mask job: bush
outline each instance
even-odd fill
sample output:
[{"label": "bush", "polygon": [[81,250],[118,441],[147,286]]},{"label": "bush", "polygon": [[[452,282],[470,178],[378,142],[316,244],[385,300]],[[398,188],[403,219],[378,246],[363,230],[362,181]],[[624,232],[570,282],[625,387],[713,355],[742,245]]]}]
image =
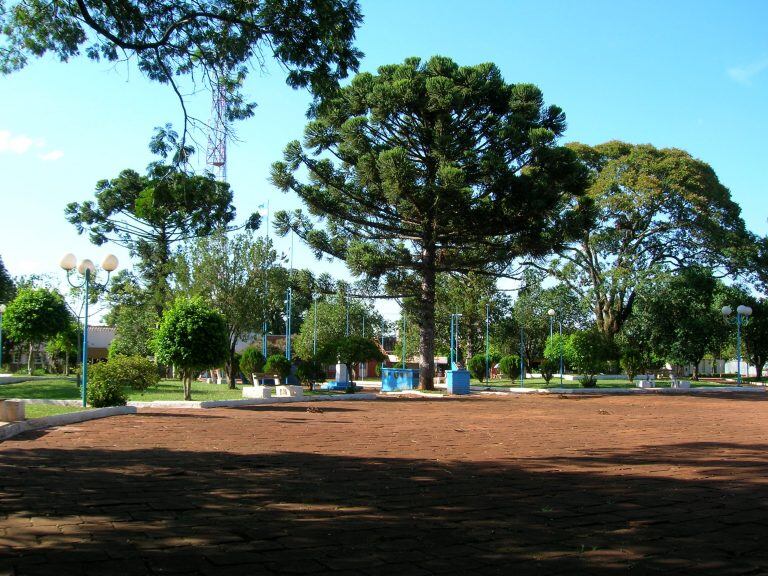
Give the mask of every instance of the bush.
[{"label": "bush", "polygon": [[275,354],[267,357],[264,369],[264,373],[274,374],[278,375],[281,380],[284,380],[290,374],[291,368],[291,362],[284,356],[279,354]]},{"label": "bush", "polygon": [[622,350],[620,362],[621,369],[626,373],[627,377],[630,381],[634,379],[636,375],[644,371],[644,364],[645,364],[643,356],[640,352],[628,346]]},{"label": "bush", "polygon": [[323,364],[317,360],[312,358],[298,365],[297,370],[297,377],[302,385],[307,385],[311,391],[315,383],[324,381],[327,378]]},{"label": "bush", "polygon": [[240,357],[240,369],[248,380],[252,380],[252,374],[263,372],[266,360],[261,352],[254,347],[244,349]]},{"label": "bush", "polygon": [[545,358],[540,365],[540,371],[544,380],[548,385],[554,374],[559,368],[559,363],[556,363],[549,359]]},{"label": "bush", "polygon": [[476,354],[470,358],[467,364],[467,368],[474,379],[481,381],[485,380],[486,368],[486,359],[484,354]]},{"label": "bush", "polygon": [[156,365],[152,361],[140,356],[122,356],[118,355],[113,357],[105,363],[99,363],[99,373],[103,374],[103,378],[113,381],[122,387],[129,387],[136,391],[142,392],[157,384],[160,379]]},{"label": "bush", "polygon": [[112,406],[124,406],[127,402],[127,398],[124,393],[122,385],[112,377],[112,373],[113,369],[106,363],[98,363],[88,368],[88,376],[87,399],[90,405],[96,408]]},{"label": "bush", "polygon": [[608,359],[610,358],[610,349],[606,342],[605,337],[596,330],[590,330],[588,331],[578,331],[572,334],[569,339],[569,346],[571,350],[573,367],[584,376],[591,377],[601,372],[604,368]]},{"label": "bush", "polygon": [[499,363],[500,371],[508,378],[513,380],[520,376],[520,358],[516,355],[507,355],[502,358]]},{"label": "bush", "polygon": [[590,375],[585,375],[581,377],[580,376],[579,381],[582,387],[587,388],[595,388],[597,385],[597,380],[594,376]]}]

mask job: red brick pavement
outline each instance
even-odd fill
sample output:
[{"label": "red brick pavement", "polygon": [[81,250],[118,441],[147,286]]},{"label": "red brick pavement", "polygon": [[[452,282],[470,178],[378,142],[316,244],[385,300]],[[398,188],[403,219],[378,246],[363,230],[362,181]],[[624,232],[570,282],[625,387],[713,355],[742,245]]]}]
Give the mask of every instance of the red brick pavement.
[{"label": "red brick pavement", "polygon": [[766,395],[743,397],[534,397],[433,400],[394,399],[357,402],[279,405],[254,408],[170,412],[156,411],[83,423],[20,436],[0,444],[0,575],[68,574],[400,574],[768,574],[768,488]]}]

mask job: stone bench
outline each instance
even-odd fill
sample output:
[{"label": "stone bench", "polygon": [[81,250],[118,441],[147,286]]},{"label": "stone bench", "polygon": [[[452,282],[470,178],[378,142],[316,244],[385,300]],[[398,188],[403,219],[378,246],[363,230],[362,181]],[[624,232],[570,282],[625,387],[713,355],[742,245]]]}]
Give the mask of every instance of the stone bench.
[{"label": "stone bench", "polygon": [[671,388],[688,389],[690,389],[691,386],[690,381],[680,380],[673,379],[671,382]]},{"label": "stone bench", "polygon": [[652,388],[656,386],[656,382],[652,380],[638,380],[635,385],[639,388]]},{"label": "stone bench", "polygon": [[275,387],[275,397],[303,397],[303,390],[302,386],[288,385],[279,385]]},{"label": "stone bench", "polygon": [[257,386],[244,386],[242,389],[242,394],[243,398],[271,398],[274,388],[275,387],[269,386],[255,385]]},{"label": "stone bench", "polygon": [[12,422],[25,420],[25,406],[24,402],[7,400],[0,400],[0,422]]}]

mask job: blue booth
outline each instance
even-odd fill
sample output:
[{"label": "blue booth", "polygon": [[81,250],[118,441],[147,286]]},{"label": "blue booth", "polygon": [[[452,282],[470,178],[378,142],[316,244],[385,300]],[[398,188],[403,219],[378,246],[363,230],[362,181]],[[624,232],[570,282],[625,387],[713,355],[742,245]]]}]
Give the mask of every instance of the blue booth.
[{"label": "blue booth", "polygon": [[382,392],[387,392],[407,390],[412,390],[418,388],[419,369],[391,368],[382,368],[381,372],[382,384],[381,388]]},{"label": "blue booth", "polygon": [[470,372],[466,370],[457,369],[455,370],[450,370],[446,371],[446,385],[448,394],[463,395],[470,393]]}]

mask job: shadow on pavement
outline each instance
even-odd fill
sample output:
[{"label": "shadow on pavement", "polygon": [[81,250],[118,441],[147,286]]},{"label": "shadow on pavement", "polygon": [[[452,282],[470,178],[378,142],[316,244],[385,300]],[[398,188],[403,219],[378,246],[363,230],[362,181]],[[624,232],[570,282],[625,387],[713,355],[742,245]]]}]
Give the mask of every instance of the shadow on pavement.
[{"label": "shadow on pavement", "polygon": [[[344,574],[753,574],[768,569],[768,552],[763,541],[768,529],[766,444],[733,445],[694,442],[625,453],[599,453],[554,459],[476,463],[390,458],[369,459],[294,452],[243,455],[208,451],[17,448],[0,452],[0,573],[24,574],[287,574],[291,573]],[[705,473],[688,479],[654,478],[653,471],[686,464],[704,467]],[[649,474],[622,474],[626,466],[649,465]],[[563,467],[577,464],[588,469],[564,472]],[[715,479],[708,477],[710,468],[717,468]]]}]

